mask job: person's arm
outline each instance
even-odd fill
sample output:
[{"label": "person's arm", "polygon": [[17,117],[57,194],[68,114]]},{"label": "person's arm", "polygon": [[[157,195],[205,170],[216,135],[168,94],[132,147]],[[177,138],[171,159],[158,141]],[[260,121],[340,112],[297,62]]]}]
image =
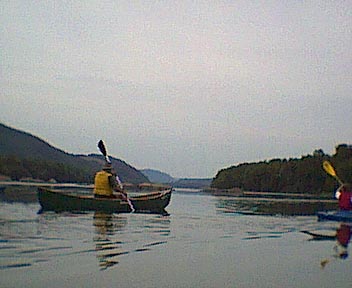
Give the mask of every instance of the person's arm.
[{"label": "person's arm", "polygon": [[113,176],[109,176],[109,181],[110,185],[114,191],[116,191],[118,187],[117,183],[114,176],[112,175]]},{"label": "person's arm", "polygon": [[115,192],[119,192],[127,196],[127,193],[121,189],[121,188],[115,177],[115,175],[111,175],[113,176],[109,176],[109,182],[112,188]]},{"label": "person's arm", "polygon": [[335,194],[335,198],[338,199],[339,199],[342,192],[341,193],[342,186],[341,186],[336,190]]}]

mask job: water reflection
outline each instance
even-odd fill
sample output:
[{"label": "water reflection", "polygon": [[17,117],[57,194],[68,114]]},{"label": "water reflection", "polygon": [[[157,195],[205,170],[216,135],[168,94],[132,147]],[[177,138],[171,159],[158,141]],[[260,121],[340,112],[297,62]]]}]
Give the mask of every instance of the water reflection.
[{"label": "water reflection", "polygon": [[340,225],[340,226],[337,230],[336,237],[338,245],[339,246],[342,248],[342,251],[338,252],[339,257],[343,259],[346,259],[348,256],[348,251],[347,249],[350,242],[351,236],[351,226],[347,224],[344,223]]},{"label": "water reflection", "polygon": [[261,198],[249,197],[232,197],[216,196],[217,198],[216,208],[218,212],[225,213],[232,213],[256,215],[287,215],[291,216],[296,215],[315,215],[317,211],[336,210],[337,206],[336,201],[329,200],[309,199],[285,199],[267,198],[259,197]]},{"label": "water reflection", "polygon": [[116,232],[120,230],[126,225],[127,221],[126,217],[120,216],[116,216],[112,214],[108,214],[103,212],[95,212],[93,218],[93,224],[95,228],[95,237],[92,239],[95,243],[95,249],[97,252],[97,257],[99,261],[99,265],[101,269],[105,269],[119,263],[118,258],[119,255],[127,254],[128,252],[123,252],[121,246],[122,242],[111,238]]},{"label": "water reflection", "polygon": [[120,256],[132,253],[143,252],[149,251],[153,248],[160,245],[166,244],[169,236],[170,236],[170,218],[164,215],[152,214],[132,214],[128,216],[124,216],[119,214],[109,214],[102,212],[95,212],[93,216],[93,223],[95,235],[93,238],[95,245],[96,256],[99,262],[100,269],[103,270],[114,266],[120,262]]},{"label": "water reflection", "polygon": [[348,251],[348,247],[351,239],[352,234],[352,230],[351,226],[352,224],[341,223],[333,234],[329,233],[330,234],[316,232],[304,231],[300,231],[311,236],[309,241],[336,241],[332,249],[334,254],[331,256],[322,260],[320,264],[322,268],[326,268],[324,267],[333,260],[340,259],[347,259],[349,255]]},{"label": "water reflection", "polygon": [[[0,287],[48,287],[52,284],[68,283],[70,287],[94,286],[97,282],[102,287],[283,287],[349,287],[351,283],[351,253],[346,260],[334,257],[337,238],[327,241],[307,241],[313,237],[300,233],[301,230],[318,231],[327,231],[335,235],[341,224],[328,221],[319,223],[316,216],[293,217],[269,216],[244,216],[236,213],[235,208],[228,207],[232,213],[224,213],[217,208],[219,198],[208,195],[175,194],[175,200],[170,208],[171,216],[130,213],[94,217],[94,213],[79,214],[65,213],[45,213],[37,215],[39,204],[28,205],[0,203],[0,274]],[[326,270],[321,269],[320,262],[328,257]],[[105,266],[100,262],[108,253],[112,257],[105,257]],[[348,244],[349,251],[352,244]]]}]

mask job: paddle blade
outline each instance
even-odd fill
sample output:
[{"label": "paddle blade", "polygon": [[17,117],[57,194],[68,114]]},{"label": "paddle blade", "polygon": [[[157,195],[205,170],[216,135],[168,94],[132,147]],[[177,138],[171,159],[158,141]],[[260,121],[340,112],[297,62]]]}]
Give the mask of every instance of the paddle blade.
[{"label": "paddle blade", "polygon": [[105,156],[107,156],[107,151],[104,143],[101,139],[98,143],[98,147],[101,153]]},{"label": "paddle blade", "polygon": [[100,140],[98,143],[98,147],[101,153],[104,155],[107,162],[110,163],[110,162],[109,158],[107,154],[107,150],[105,145],[103,141],[104,140]]},{"label": "paddle blade", "polygon": [[339,178],[336,173],[334,168],[333,167],[330,163],[329,161],[324,161],[323,163],[323,167],[326,172],[333,177],[338,181],[340,185],[343,185],[343,183]]},{"label": "paddle blade", "polygon": [[330,163],[329,161],[324,161],[323,164],[323,169],[330,175],[334,177],[336,177],[336,173],[334,168],[333,167]]}]

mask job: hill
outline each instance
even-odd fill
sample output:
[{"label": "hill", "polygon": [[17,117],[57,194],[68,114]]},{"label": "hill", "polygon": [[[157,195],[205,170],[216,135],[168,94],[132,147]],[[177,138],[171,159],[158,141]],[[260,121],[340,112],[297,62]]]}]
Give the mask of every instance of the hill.
[{"label": "hill", "polygon": [[213,179],[199,178],[174,178],[168,174],[160,171],[159,170],[147,169],[142,169],[144,170],[139,170],[153,183],[158,183],[167,184],[171,185],[176,188],[189,188],[198,189],[209,188],[211,184],[212,180]]},{"label": "hill", "polygon": [[[26,132],[12,128],[0,123],[0,174],[9,176],[14,180],[18,180],[25,177],[44,180],[46,181],[52,178],[60,182],[87,183],[92,183],[95,172],[100,170],[104,162],[103,156],[98,154],[82,155],[76,155],[67,153],[49,144],[43,140]],[[149,182],[148,178],[136,169],[125,162],[113,157],[109,157],[119,176],[123,182],[138,183]]]},{"label": "hill", "polygon": [[171,176],[168,174],[157,170],[151,169],[142,169],[141,172],[142,173],[153,183],[158,183],[169,184],[175,181],[175,179]]}]

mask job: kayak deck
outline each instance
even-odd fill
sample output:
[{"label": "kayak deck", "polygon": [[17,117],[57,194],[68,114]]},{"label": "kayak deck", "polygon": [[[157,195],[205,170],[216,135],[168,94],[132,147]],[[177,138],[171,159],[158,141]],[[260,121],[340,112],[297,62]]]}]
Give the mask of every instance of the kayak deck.
[{"label": "kayak deck", "polygon": [[346,211],[340,210],[342,211],[335,211],[323,212],[319,212],[317,213],[318,219],[318,221],[331,221],[348,222],[352,222],[352,211]]}]

